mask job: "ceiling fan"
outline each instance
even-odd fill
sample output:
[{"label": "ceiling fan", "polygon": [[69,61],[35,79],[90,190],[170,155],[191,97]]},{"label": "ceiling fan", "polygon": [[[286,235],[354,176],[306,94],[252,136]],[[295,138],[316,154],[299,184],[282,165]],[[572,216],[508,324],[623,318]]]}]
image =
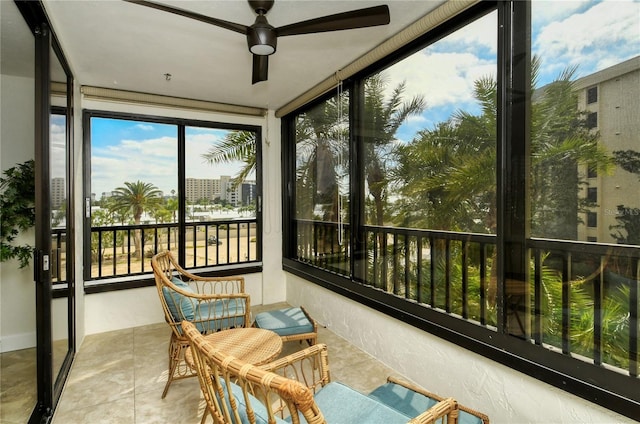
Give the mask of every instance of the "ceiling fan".
[{"label": "ceiling fan", "polygon": [[268,56],[276,52],[277,37],[284,36],[362,28],[388,24],[390,19],[388,6],[384,5],[360,9],[307,20],[275,28],[268,23],[266,16],[267,12],[272,8],[275,0],[247,0],[257,15],[255,22],[250,26],[235,23],[203,15],[198,13],[145,0],[123,0],[125,1],[190,18],[246,35],[249,50],[253,56],[252,84],[267,80],[268,75]]}]

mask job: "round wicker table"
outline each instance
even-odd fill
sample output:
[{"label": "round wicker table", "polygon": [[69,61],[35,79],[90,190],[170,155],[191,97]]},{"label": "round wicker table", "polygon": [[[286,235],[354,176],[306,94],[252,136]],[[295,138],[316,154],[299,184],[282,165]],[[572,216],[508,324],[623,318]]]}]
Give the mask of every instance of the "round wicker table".
[{"label": "round wicker table", "polygon": [[[234,357],[248,363],[255,365],[259,365],[267,363],[276,358],[281,352],[283,345],[281,337],[273,331],[251,327],[249,328],[240,328],[225,330],[210,334],[205,336],[206,340],[211,343],[218,349],[226,354]],[[185,353],[185,360],[192,369],[194,365],[191,348],[188,348]]]}]

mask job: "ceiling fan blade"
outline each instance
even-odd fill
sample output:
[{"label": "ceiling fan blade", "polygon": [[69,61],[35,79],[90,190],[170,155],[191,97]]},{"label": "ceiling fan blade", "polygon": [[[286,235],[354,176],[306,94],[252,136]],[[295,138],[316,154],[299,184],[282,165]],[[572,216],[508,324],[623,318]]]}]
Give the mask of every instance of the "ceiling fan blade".
[{"label": "ceiling fan blade", "polygon": [[278,36],[283,36],[325,32],[368,27],[388,24],[390,21],[389,9],[387,5],[382,5],[373,7],[350,11],[308,20],[276,28],[276,32]]},{"label": "ceiling fan blade", "polygon": [[144,0],[122,0],[124,1],[171,13],[196,20],[213,25],[236,32],[243,34],[247,34],[248,27],[240,24],[210,17],[186,10]]},{"label": "ceiling fan blade", "polygon": [[255,55],[254,53],[253,58],[252,81],[252,85],[262,81],[266,81],[268,78],[268,60],[269,56],[265,55]]}]

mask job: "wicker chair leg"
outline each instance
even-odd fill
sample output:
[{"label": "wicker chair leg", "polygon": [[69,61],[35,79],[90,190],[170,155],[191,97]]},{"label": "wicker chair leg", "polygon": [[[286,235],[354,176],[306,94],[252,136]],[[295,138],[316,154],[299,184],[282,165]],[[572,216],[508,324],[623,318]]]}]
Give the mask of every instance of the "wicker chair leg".
[{"label": "wicker chair leg", "polygon": [[172,382],[180,360],[180,353],[181,347],[180,343],[172,333],[171,338],[169,345],[169,350],[168,354],[169,358],[167,382],[163,391],[162,396],[162,400],[166,397],[169,388]]},{"label": "wicker chair leg", "polygon": [[205,424],[207,416],[209,415],[209,411],[207,406],[205,406],[202,418],[201,419],[201,424]]}]

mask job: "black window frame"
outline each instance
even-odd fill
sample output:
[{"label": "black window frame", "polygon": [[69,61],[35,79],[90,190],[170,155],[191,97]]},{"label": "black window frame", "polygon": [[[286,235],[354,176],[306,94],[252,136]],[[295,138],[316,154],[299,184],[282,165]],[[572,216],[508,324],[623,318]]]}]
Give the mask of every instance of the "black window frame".
[{"label": "black window frame", "polygon": [[587,104],[592,104],[598,102],[598,87],[596,86],[592,86],[594,87],[591,87],[586,90],[587,94],[586,93],[587,99]]},{"label": "black window frame", "polygon": [[588,129],[594,129],[598,127],[598,113],[596,112],[591,112],[587,114],[586,124]]},{"label": "black window frame", "polygon": [[598,224],[598,219],[597,212],[596,212],[591,211],[587,212],[587,227],[592,228],[597,228]]},{"label": "black window frame", "polygon": [[[479,3],[344,82],[351,91],[351,144],[357,149],[362,140],[358,133],[363,100],[361,93],[363,79],[454,31],[466,23],[494,10],[498,11],[498,158],[499,168],[498,189],[499,230],[497,236],[499,272],[498,302],[501,314],[497,331],[459,319],[388,294],[361,283],[354,275],[350,278],[295,260],[296,238],[294,206],[295,196],[295,116],[314,104],[336,94],[331,92],[282,118],[283,162],[283,269],[295,275],[481,355],[566,391],[634,419],[640,419],[640,380],[550,350],[545,347],[507,333],[504,300],[509,293],[504,282],[508,277],[528,281],[526,251],[539,241],[530,238],[525,217],[529,207],[526,188],[529,138],[531,36],[531,5],[529,1],[486,1]],[[362,187],[358,187],[356,176],[352,190],[352,227],[362,224],[361,207]],[[353,156],[356,160],[351,165],[352,175],[362,175],[361,153],[356,152]],[[360,251],[356,237],[352,237],[352,262],[357,263]],[[588,243],[574,242],[578,251],[590,252]],[[640,256],[635,250],[629,254],[638,263]]]},{"label": "black window frame", "polygon": [[597,203],[598,199],[597,200],[598,194],[598,188],[596,187],[588,187],[587,190],[587,200],[590,202]]},{"label": "black window frame", "polygon": [[[256,195],[258,207],[256,211],[256,230],[257,234],[256,249],[256,261],[238,267],[212,266],[204,270],[191,270],[196,274],[207,276],[221,276],[238,275],[262,272],[263,249],[262,245],[263,233],[262,235],[263,219],[261,206],[263,193],[262,178],[262,127],[257,125],[231,123],[218,121],[210,121],[145,114],[109,111],[93,109],[83,109],[83,197],[86,201],[91,198],[91,118],[100,118],[126,120],[150,123],[173,125],[177,126],[178,147],[176,152],[178,159],[178,187],[185,187],[185,132],[187,127],[197,127],[227,130],[250,131],[256,133]],[[83,275],[85,284],[84,292],[88,294],[152,286],[156,283],[151,272],[146,273],[134,279],[106,278],[97,281],[90,276],[91,268],[85,265]],[[184,190],[179,190],[179,207],[177,212],[179,229],[179,245],[185,246],[185,221],[186,203]],[[84,264],[91,264],[91,249],[89,245],[91,238],[91,219],[85,213],[83,220],[83,235],[85,242],[83,248]],[[177,254],[179,263],[185,264],[185,250],[180,248]],[[94,283],[87,286],[87,282]]]}]

